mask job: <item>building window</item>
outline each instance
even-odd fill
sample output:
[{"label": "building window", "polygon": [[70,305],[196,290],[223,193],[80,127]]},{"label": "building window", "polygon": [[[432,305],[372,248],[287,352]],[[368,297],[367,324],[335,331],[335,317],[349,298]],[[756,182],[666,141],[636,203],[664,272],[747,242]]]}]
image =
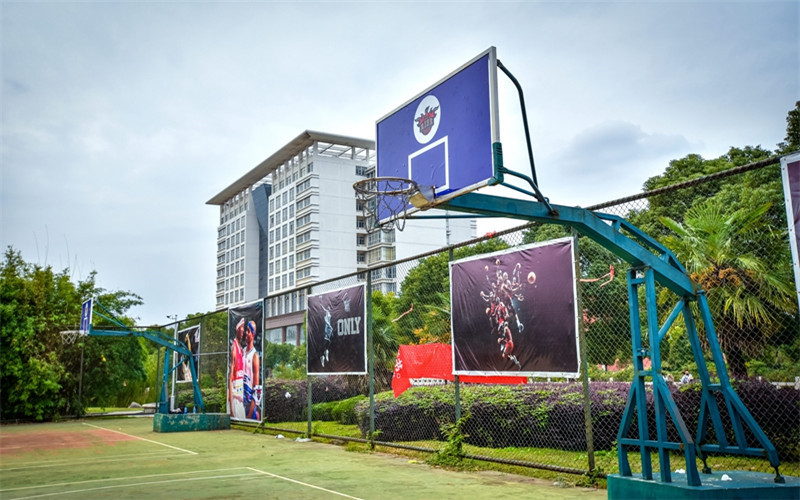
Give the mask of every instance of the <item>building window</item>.
[{"label": "building window", "polygon": [[357,235],[356,237],[358,246],[364,246],[366,243],[366,239],[364,235]]},{"label": "building window", "polygon": [[365,252],[358,252],[357,257],[357,262],[361,264],[366,262],[366,256]]},{"label": "building window", "polygon": [[311,267],[305,267],[307,268],[298,269],[296,272],[296,276],[297,280],[299,280],[307,277],[311,275]]},{"label": "building window", "polygon": [[297,219],[297,227],[300,228],[311,223],[311,214],[308,214],[304,216]]},{"label": "building window", "polygon": [[282,328],[273,328],[275,329],[270,329],[266,331],[264,336],[269,343],[279,344],[282,343]]},{"label": "building window", "polygon": [[311,204],[311,196],[308,196],[304,198],[297,201],[296,206],[298,212],[300,211]]},{"label": "building window", "polygon": [[297,194],[299,194],[306,191],[311,188],[311,180],[310,178],[298,183],[296,188]]},{"label": "building window", "polygon": [[355,167],[356,171],[356,175],[364,177],[367,175],[368,167],[364,166],[358,166],[358,165]]},{"label": "building window", "polygon": [[364,229],[366,227],[366,223],[364,218],[362,217],[358,217],[356,226],[360,229]]},{"label": "building window", "polygon": [[[296,325],[286,326],[286,343],[293,345],[299,345],[297,342],[298,339],[297,334],[298,327]],[[294,311],[294,306],[293,309]]]},{"label": "building window", "polygon": [[296,240],[297,244],[299,245],[306,242],[311,240],[311,231],[307,231],[305,232],[297,235]]}]

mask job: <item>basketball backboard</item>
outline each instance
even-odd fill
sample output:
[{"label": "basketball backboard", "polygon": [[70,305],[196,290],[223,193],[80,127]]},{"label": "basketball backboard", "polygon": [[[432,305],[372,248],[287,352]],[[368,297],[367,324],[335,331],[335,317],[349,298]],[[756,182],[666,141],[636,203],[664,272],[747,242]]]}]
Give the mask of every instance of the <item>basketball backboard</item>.
[{"label": "basketball backboard", "polygon": [[[420,190],[432,188],[432,206],[501,180],[497,170],[499,159],[499,141],[497,95],[497,70],[496,49],[491,47],[382,118],[376,123],[377,177],[410,178],[420,186]],[[379,224],[392,220],[393,212],[377,210]],[[409,205],[406,216],[419,209]]]},{"label": "basketball backboard", "polygon": [[88,335],[90,331],[91,327],[92,315],[93,303],[93,299],[89,299],[82,303],[81,317],[79,331],[80,335]]}]

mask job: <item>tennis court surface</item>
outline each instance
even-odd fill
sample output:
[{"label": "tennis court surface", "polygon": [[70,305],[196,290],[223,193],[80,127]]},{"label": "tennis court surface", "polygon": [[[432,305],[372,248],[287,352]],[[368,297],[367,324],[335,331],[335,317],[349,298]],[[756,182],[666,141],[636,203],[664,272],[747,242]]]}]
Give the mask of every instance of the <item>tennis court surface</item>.
[{"label": "tennis court surface", "polygon": [[606,498],[605,490],[554,487],[551,482],[495,472],[463,472],[438,469],[400,457],[377,453],[361,453],[348,451],[339,446],[313,442],[302,442],[238,430],[174,433],[154,433],[152,418],[122,418],[42,424],[0,426],[0,498],[127,499],[137,498],[196,499],[278,498],[283,499],[383,499],[387,498],[418,499],[546,498],[555,500],[573,498]]}]

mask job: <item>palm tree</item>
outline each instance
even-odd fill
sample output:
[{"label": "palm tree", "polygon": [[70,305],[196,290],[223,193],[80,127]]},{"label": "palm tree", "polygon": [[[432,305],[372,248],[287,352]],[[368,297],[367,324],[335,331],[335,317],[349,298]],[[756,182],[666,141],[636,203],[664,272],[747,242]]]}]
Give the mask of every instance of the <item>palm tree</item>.
[{"label": "palm tree", "polygon": [[760,351],[766,338],[781,327],[780,315],[796,313],[790,268],[786,259],[771,264],[751,251],[754,242],[764,235],[765,228],[762,217],[769,210],[771,203],[755,206],[746,206],[728,213],[721,203],[712,198],[694,206],[686,212],[683,224],[663,216],[659,219],[673,234],[666,237],[664,242],[684,264],[691,277],[706,293],[718,336],[732,376],[739,378],[747,377],[745,356],[756,356]]}]

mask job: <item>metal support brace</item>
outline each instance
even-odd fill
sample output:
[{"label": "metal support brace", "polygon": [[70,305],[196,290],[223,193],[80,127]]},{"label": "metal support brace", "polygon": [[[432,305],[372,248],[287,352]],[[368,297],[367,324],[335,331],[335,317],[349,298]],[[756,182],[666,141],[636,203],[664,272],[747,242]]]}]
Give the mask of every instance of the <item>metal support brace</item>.
[{"label": "metal support brace", "polygon": [[[120,322],[102,315],[95,311],[95,313],[119,325],[123,329],[115,330],[94,329],[90,326],[88,335],[93,336],[118,337],[132,336],[144,338],[166,348],[161,393],[159,404],[159,413],[168,413],[167,405],[166,390],[169,375],[184,361],[189,361],[192,377],[194,404],[202,412],[206,411],[200,389],[197,375],[192,358],[193,354],[183,343],[159,331],[148,330],[144,331],[132,330]],[[175,353],[177,362],[176,366],[170,368],[171,353]]]},{"label": "metal support brace", "polygon": [[[590,238],[631,265],[628,280],[629,306],[634,367],[634,378],[618,434],[618,460],[621,476],[632,476],[626,447],[638,447],[641,457],[643,478],[653,480],[650,450],[656,450],[659,457],[661,482],[671,482],[669,450],[684,453],[688,485],[701,486],[695,458],[700,457],[705,465],[703,472],[711,473],[705,458],[709,452],[767,457],[776,472],[775,483],[786,482],[777,469],[780,464],[774,447],[732,388],[704,292],[696,290],[685,269],[668,249],[627,221],[617,216],[592,212],[578,207],[551,205],[545,201],[539,202],[468,193],[441,204],[438,208],[493,217],[501,217],[557,224],[569,227]],[[692,437],[662,376],[660,343],[677,318],[682,313],[702,386],[702,398],[696,439]],[[659,329],[655,288],[657,282],[679,296],[679,302]],[[697,303],[719,382],[713,384],[706,365],[691,306],[692,302]],[[655,405],[655,440],[649,436],[645,381],[651,379]],[[731,420],[736,444],[729,444],[729,438],[723,425],[715,394],[721,395]],[[638,289],[644,285],[648,348],[644,347]],[[681,442],[669,442],[667,434],[667,415],[672,419]],[[760,447],[748,446],[745,428],[758,440]],[[709,419],[718,444],[707,444]],[[637,438],[629,437],[636,411]],[[650,356],[652,368],[645,371],[643,360]]]}]

